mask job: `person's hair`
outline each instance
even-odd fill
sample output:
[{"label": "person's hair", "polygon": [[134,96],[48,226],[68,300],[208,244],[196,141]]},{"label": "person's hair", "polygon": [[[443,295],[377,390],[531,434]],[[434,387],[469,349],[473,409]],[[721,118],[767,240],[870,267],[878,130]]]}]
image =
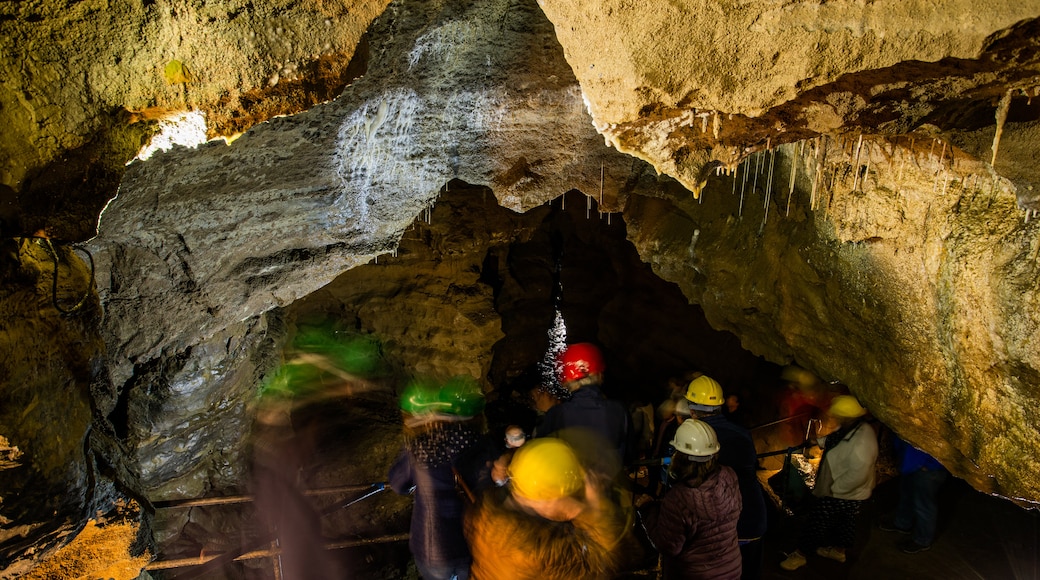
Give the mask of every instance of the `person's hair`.
[{"label": "person's hair", "polygon": [[717,454],[712,456],[706,461],[696,461],[691,456],[678,452],[673,455],[669,474],[675,482],[682,482],[692,487],[697,487],[701,484],[712,474],[719,469],[719,465],[717,461]]},{"label": "person's hair", "polygon": [[602,373],[592,373],[580,379],[577,379],[564,383],[564,387],[572,393],[577,390],[586,386],[593,385],[602,385],[603,376]]}]

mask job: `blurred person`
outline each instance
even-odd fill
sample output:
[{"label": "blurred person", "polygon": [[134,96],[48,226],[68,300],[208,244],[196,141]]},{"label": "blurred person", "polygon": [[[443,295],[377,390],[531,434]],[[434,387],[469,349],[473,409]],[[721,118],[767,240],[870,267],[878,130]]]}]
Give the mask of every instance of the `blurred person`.
[{"label": "blurred person", "polygon": [[811,420],[821,419],[832,395],[831,389],[812,373],[795,365],[787,365],[781,372],[781,379],[785,385],[778,402],[781,417],[787,420],[781,424],[782,445],[788,447],[802,444],[806,439]]},{"label": "blurred person", "polygon": [[409,547],[423,580],[467,580],[470,576],[471,555],[463,532],[463,513],[467,497],[456,488],[460,459],[480,442],[483,430],[481,413],[484,407],[484,396],[476,382],[466,377],[459,377],[440,388],[421,381],[413,381],[403,393],[401,400],[404,422],[404,445],[398,457],[390,469],[388,478],[391,488],[399,494],[414,494],[415,498],[411,521]]},{"label": "blurred person", "polygon": [[307,580],[318,577],[327,578],[337,577],[343,573],[335,559],[326,551],[320,516],[304,493],[305,487],[300,478],[308,467],[314,451],[313,428],[293,424],[292,405],[289,401],[263,401],[255,421],[252,433],[252,484],[257,517],[262,525],[277,538],[280,549],[279,561],[282,577],[288,580]]},{"label": "blurred person", "polygon": [[741,508],[740,490],[736,472],[718,461],[720,443],[713,429],[703,421],[691,419],[680,424],[671,443],[675,450],[669,469],[669,478],[672,484],[661,500],[648,503],[645,496],[638,502],[647,535],[661,554],[661,568],[664,580],[735,580],[741,577],[741,555],[738,543],[737,524]]},{"label": "blurred person", "polygon": [[517,449],[509,467],[509,483],[480,497],[467,513],[465,531],[473,555],[472,576],[474,580],[606,580],[614,577],[618,566],[618,547],[626,532],[626,522],[619,506],[609,500],[606,491],[611,483],[595,473],[585,470],[574,449],[563,440],[556,438],[533,439]]},{"label": "blurred person", "polygon": [[318,445],[319,425],[314,418],[307,420],[307,410],[331,399],[349,396],[374,388],[365,378],[376,372],[380,361],[378,344],[370,337],[338,331],[330,324],[299,326],[285,353],[285,360],[276,371],[266,377],[259,393],[251,440],[252,456],[251,471],[256,513],[261,525],[276,537],[281,551],[279,558],[282,577],[288,580],[340,577],[343,572],[339,563],[326,551],[320,515],[306,496],[306,475],[311,469]]},{"label": "blurred person", "polygon": [[764,550],[762,538],[767,529],[767,515],[764,491],[757,474],[758,460],[753,438],[749,430],[742,426],[734,423],[723,414],[725,399],[721,385],[709,376],[701,375],[689,383],[685,396],[693,417],[711,426],[721,446],[718,458],[719,464],[732,468],[737,475],[741,499],[741,510],[737,527],[742,565],[742,579],[756,579],[760,577]]},{"label": "blurred person", "polygon": [[839,395],[830,402],[829,415],[838,423],[838,429],[818,439],[823,452],[812,492],[813,497],[798,539],[799,547],[780,564],[785,571],[798,569],[808,563],[804,554],[811,553],[840,562],[846,562],[847,551],[854,544],[857,521],[863,505],[871,497],[875,482],[875,469],[878,452],[877,432],[866,420],[867,411],[853,395]]},{"label": "blurred person", "polygon": [[653,451],[654,443],[654,409],[647,399],[641,398],[639,393],[636,398],[629,404],[630,424],[630,438],[628,444],[629,460],[640,460],[647,459]]},{"label": "blurred person", "polygon": [[895,531],[911,536],[897,543],[897,548],[906,553],[913,554],[930,549],[935,537],[938,514],[938,494],[939,490],[950,474],[943,465],[927,453],[911,445],[897,436],[893,434],[893,445],[899,459],[900,480],[899,485],[899,497],[895,514],[883,519],[878,527],[884,531]]},{"label": "blurred person", "polygon": [[733,423],[745,428],[749,427],[746,416],[746,413],[742,406],[742,397],[736,393],[730,393],[725,396],[725,402],[722,411],[723,415]]}]

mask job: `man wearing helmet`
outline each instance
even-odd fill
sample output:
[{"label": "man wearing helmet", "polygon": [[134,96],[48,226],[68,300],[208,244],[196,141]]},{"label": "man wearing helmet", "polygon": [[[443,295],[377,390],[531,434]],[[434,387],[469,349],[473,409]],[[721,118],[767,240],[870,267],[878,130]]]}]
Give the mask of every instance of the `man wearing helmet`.
[{"label": "man wearing helmet", "polygon": [[[611,477],[618,473],[625,455],[629,424],[629,414],[619,402],[607,399],[602,392],[602,383],[605,366],[601,351],[592,343],[578,343],[568,346],[558,358],[557,369],[561,385],[570,392],[571,398],[550,408],[535,433],[536,437],[547,436],[561,436],[577,447],[584,461],[594,461],[595,465],[585,464]],[[593,440],[615,453],[604,453],[602,448],[595,449],[593,456],[586,458],[588,441]]]},{"label": "man wearing helmet", "polygon": [[722,447],[718,460],[720,464],[730,467],[735,471],[739,482],[742,503],[742,507],[737,528],[743,565],[742,579],[751,580],[761,577],[761,562],[763,557],[762,538],[767,528],[765,496],[757,476],[757,456],[752,437],[747,429],[734,423],[722,414],[725,397],[721,385],[709,376],[702,375],[695,378],[689,383],[685,397],[693,416],[710,425],[716,434]]},{"label": "man wearing helmet", "polygon": [[688,418],[679,426],[671,443],[675,451],[668,471],[672,486],[660,501],[646,505],[641,510],[647,535],[660,553],[664,580],[735,580],[741,577],[741,559],[737,534],[737,523],[741,508],[740,492],[736,474],[731,468],[720,464],[718,460],[720,444],[715,432],[706,422]]}]

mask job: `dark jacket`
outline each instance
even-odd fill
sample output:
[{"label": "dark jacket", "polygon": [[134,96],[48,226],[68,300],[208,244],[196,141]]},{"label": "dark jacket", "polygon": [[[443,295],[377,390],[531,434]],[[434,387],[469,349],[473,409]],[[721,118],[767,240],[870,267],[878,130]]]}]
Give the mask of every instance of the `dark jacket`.
[{"label": "dark jacket", "polygon": [[736,473],[741,491],[742,507],[737,529],[740,539],[749,540],[762,537],[767,530],[767,515],[764,491],[757,475],[757,456],[752,437],[747,429],[735,424],[721,414],[700,418],[715,430],[720,446],[718,460],[721,465],[730,466]]},{"label": "dark jacket", "polygon": [[605,398],[598,385],[587,385],[575,391],[570,399],[552,407],[546,412],[542,423],[538,426],[536,436],[544,436],[553,435],[564,429],[586,429],[603,438],[606,444],[617,453],[617,461],[620,462],[625,456],[629,425],[629,414],[621,403]]},{"label": "dark jacket", "polygon": [[644,509],[643,518],[647,535],[661,554],[662,569],[665,580],[735,580],[741,577],[741,558],[736,529],[741,503],[736,474],[730,467],[721,467],[696,488],[684,482],[677,483],[665,494],[661,501],[650,504]]},{"label": "dark jacket", "polygon": [[414,485],[415,496],[411,522],[409,546],[415,560],[434,566],[469,558],[470,554],[464,537],[462,518],[466,500],[456,487],[453,468],[460,455],[478,441],[476,434],[448,423],[443,431],[435,431],[407,442],[390,470],[388,477],[391,488],[399,494],[408,494]]}]

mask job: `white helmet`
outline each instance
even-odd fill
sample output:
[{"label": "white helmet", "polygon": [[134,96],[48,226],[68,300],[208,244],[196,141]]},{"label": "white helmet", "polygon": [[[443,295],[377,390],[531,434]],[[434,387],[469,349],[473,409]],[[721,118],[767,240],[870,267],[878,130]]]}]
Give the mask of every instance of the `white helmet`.
[{"label": "white helmet", "polygon": [[705,422],[694,419],[687,419],[677,429],[671,444],[677,451],[689,456],[696,461],[706,461],[719,452],[720,446],[714,429]]}]

